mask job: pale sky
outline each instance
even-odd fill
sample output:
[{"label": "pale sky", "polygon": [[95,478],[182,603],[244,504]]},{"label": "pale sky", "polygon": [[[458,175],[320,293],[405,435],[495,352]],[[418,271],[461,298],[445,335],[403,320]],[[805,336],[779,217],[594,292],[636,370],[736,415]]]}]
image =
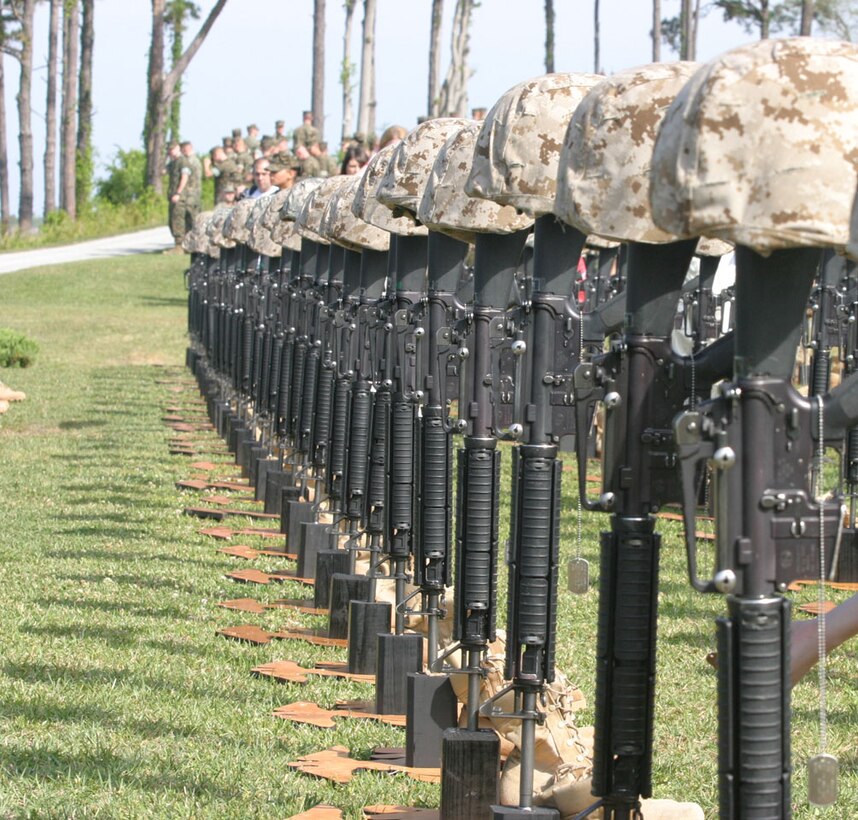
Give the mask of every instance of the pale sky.
[{"label": "pale sky", "polygon": [[[229,0],[186,74],[182,113],[183,137],[192,140],[198,152],[206,151],[234,128],[256,122],[264,134],[273,132],[275,119],[284,119],[290,129],[300,124],[302,109],[310,107],[313,0]],[[95,13],[94,120],[93,138],[99,164],[109,162],[118,148],[140,147],[145,100],[147,54],[151,23],[150,0],[97,0]],[[544,0],[482,0],[473,15],[469,63],[474,73],[469,83],[469,105],[490,107],[507,89],[524,80],[544,73]],[[378,0],[376,61],[378,130],[396,122],[410,128],[426,108],[431,0]],[[651,61],[651,3],[647,0],[601,0],[601,50],[603,71],[611,73]],[[559,71],[593,71],[593,2],[556,0],[555,69]],[[342,93],[338,78],[343,51],[344,14],[341,0],[327,0],[325,134],[333,149],[338,144],[342,117]],[[41,3],[36,18],[36,52],[33,91],[37,215],[43,208],[44,101],[46,84],[47,6]],[[736,23],[723,23],[716,12],[701,21],[697,58],[703,62],[750,39]],[[12,210],[17,212],[17,118],[14,99],[18,80],[17,63],[5,57]],[[442,79],[449,61],[451,19],[456,0],[447,0],[442,38]],[[357,0],[351,60],[359,65],[362,3]],[[662,0],[664,16],[676,13],[680,0]],[[204,18],[214,0],[198,0]],[[664,45],[662,59],[675,58]]]}]

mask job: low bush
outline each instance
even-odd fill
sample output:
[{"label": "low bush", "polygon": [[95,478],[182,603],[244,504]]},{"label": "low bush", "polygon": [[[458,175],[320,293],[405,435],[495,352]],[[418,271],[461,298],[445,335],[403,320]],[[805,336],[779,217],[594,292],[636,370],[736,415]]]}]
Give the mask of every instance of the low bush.
[{"label": "low bush", "polygon": [[37,343],[20,332],[7,328],[0,328],[0,367],[28,367],[34,363],[39,348]]}]

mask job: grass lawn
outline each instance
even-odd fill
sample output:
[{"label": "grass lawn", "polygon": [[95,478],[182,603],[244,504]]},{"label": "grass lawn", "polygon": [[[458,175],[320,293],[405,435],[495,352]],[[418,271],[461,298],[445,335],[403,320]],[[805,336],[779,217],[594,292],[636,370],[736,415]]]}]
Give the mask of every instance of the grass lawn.
[{"label": "grass lawn", "polygon": [[[0,635],[0,817],[288,817],[321,802],[336,804],[351,818],[370,802],[437,806],[438,787],[399,777],[360,774],[346,787],[291,772],[285,765],[299,755],[340,743],[363,757],[375,746],[403,745],[404,730],[358,721],[327,729],[291,725],[270,716],[276,706],[310,698],[327,707],[340,698],[372,696],[366,685],[325,680],[302,686],[252,678],[250,666],[287,657],[302,663],[344,658],[342,650],[278,643],[253,648],[214,636],[218,627],[251,622],[267,627],[315,623],[311,617],[274,611],[260,617],[217,608],[219,600],[249,596],[263,600],[302,596],[299,586],[243,587],[224,579],[223,572],[249,565],[215,552],[219,543],[197,533],[202,523],[181,513],[198,495],[176,491],[174,481],[191,473],[186,457],[169,455],[163,408],[192,398],[163,383],[189,380],[183,370],[185,313],[181,257],[147,256],[40,269],[0,277],[0,325],[13,327],[38,341],[42,350],[34,368],[0,373],[2,380],[27,392],[29,398],[0,418]],[[703,658],[714,645],[713,617],[725,608],[720,600],[693,593],[686,582],[679,524],[664,522],[655,777],[657,795],[698,801],[713,818],[717,808],[715,675]],[[829,747],[841,761],[841,799],[827,812],[806,808],[805,760],[817,750],[817,687],[812,674],[794,692],[795,817],[855,817],[858,798],[856,648],[854,643],[836,651],[829,663]],[[593,699],[596,592],[577,597],[560,591],[558,665]],[[563,560],[575,552],[576,519],[571,471],[566,473]],[[587,516],[582,550],[597,581],[597,532],[607,521]],[[283,566],[277,558],[253,561],[260,570]],[[812,590],[798,594],[797,602],[814,600]]]}]

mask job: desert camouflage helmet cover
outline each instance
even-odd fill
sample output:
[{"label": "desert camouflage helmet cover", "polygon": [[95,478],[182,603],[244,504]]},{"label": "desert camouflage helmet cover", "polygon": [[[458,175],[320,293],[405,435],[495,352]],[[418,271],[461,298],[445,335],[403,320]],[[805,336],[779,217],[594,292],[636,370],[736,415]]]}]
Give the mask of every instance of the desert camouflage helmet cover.
[{"label": "desert camouflage helmet cover", "polygon": [[498,100],[487,115],[478,138],[473,162],[466,186],[468,195],[486,198],[505,205],[510,205],[534,217],[553,212],[559,158],[564,136],[573,113],[587,92],[602,79],[601,75],[581,73],[544,75],[516,85]]},{"label": "desert camouflage helmet cover", "polygon": [[249,237],[249,230],[247,227],[247,221],[251,211],[255,203],[254,199],[243,199],[235,204],[224,222],[223,230],[224,236],[238,243],[246,243]]},{"label": "desert camouflage helmet cover", "polygon": [[261,219],[262,224],[269,232],[273,230],[277,224],[281,221],[281,210],[292,189],[288,188],[280,191],[266,198],[266,205],[263,213]]},{"label": "desert camouflage helmet cover", "polygon": [[234,206],[232,205],[222,205],[216,207],[207,226],[207,233],[211,242],[218,247],[227,249],[235,247],[235,241],[225,236],[223,232],[224,226]]},{"label": "desert camouflage helmet cover", "polygon": [[280,213],[281,219],[294,222],[306,199],[310,194],[314,190],[323,182],[323,178],[313,177],[307,177],[298,180],[288,192],[288,196],[284,200]]},{"label": "desert camouflage helmet cover", "polygon": [[211,256],[217,256],[219,252],[218,248],[212,244],[207,234],[207,230],[208,224],[213,214],[213,211],[205,211],[197,215],[194,220],[193,228],[184,235],[182,242],[182,248],[188,253],[194,253],[205,254]]},{"label": "desert camouflage helmet cover", "polygon": [[556,200],[554,210],[559,218],[584,232],[620,241],[659,243],[674,241],[677,237],[657,227],[652,220],[649,204],[650,166],[658,128],[669,106],[696,68],[697,64],[680,62],[650,64],[618,73],[601,81],[584,98],[572,116],[564,139],[560,159]]},{"label": "desert camouflage helmet cover", "polygon": [[275,244],[271,238],[269,229],[264,225],[264,215],[277,194],[273,194],[256,200],[248,219],[247,226],[250,234],[247,241],[248,247],[256,253],[270,257],[279,257],[281,253],[281,246]]},{"label": "desert camouflage helmet cover", "polygon": [[321,234],[321,222],[330,197],[341,187],[350,182],[349,176],[338,175],[323,180],[321,184],[313,190],[305,200],[301,209],[298,213],[295,223],[296,232],[302,237],[324,244],[329,244],[329,240]]},{"label": "desert camouflage helmet cover", "polygon": [[426,121],[410,132],[397,146],[376,192],[377,200],[393,209],[403,209],[416,214],[436,156],[448,138],[457,130],[471,121],[459,118],[439,118]]},{"label": "desert camouflage helmet cover", "polygon": [[354,215],[352,208],[357,189],[360,182],[360,176],[349,176],[348,183],[337,189],[330,199],[321,224],[322,235],[330,241],[352,250],[361,250],[388,251],[390,243],[390,233],[374,226]]},{"label": "desert camouflage helmet cover", "polygon": [[651,197],[654,220],[665,230],[684,236],[707,235],[732,240],[766,254],[776,249],[799,246],[831,246],[842,249],[848,241],[849,214],[858,181],[858,50],[853,44],[810,38],[762,41],[730,51],[701,68],[676,98],[666,116],[654,152]]},{"label": "desert camouflage helmet cover", "polygon": [[393,211],[377,199],[376,194],[378,187],[399,144],[398,142],[386,147],[374,155],[364,169],[352,205],[353,213],[358,217],[383,230],[400,235],[409,236],[424,236],[428,233],[427,229],[416,221],[414,216],[409,210],[395,216]]},{"label": "desert camouflage helmet cover", "polygon": [[492,200],[469,197],[464,190],[473,159],[476,142],[481,129],[481,123],[475,121],[462,126],[449,137],[438,153],[418,209],[418,219],[429,228],[442,232],[466,242],[473,242],[475,233],[507,234],[530,227],[533,222],[532,218],[517,211],[514,207],[500,204]]}]

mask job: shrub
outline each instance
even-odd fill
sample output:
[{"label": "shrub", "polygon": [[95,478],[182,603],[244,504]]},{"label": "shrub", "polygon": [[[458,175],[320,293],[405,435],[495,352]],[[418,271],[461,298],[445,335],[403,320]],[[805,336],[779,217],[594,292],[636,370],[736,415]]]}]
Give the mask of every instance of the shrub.
[{"label": "shrub", "polygon": [[146,179],[146,153],[139,149],[124,150],[118,147],[117,153],[112,162],[107,169],[108,174],[106,178],[98,181],[96,197],[115,205],[122,205],[137,201],[145,195],[147,190]]},{"label": "shrub", "polygon": [[37,343],[19,332],[6,328],[0,328],[0,367],[28,367],[33,363],[39,350]]}]

